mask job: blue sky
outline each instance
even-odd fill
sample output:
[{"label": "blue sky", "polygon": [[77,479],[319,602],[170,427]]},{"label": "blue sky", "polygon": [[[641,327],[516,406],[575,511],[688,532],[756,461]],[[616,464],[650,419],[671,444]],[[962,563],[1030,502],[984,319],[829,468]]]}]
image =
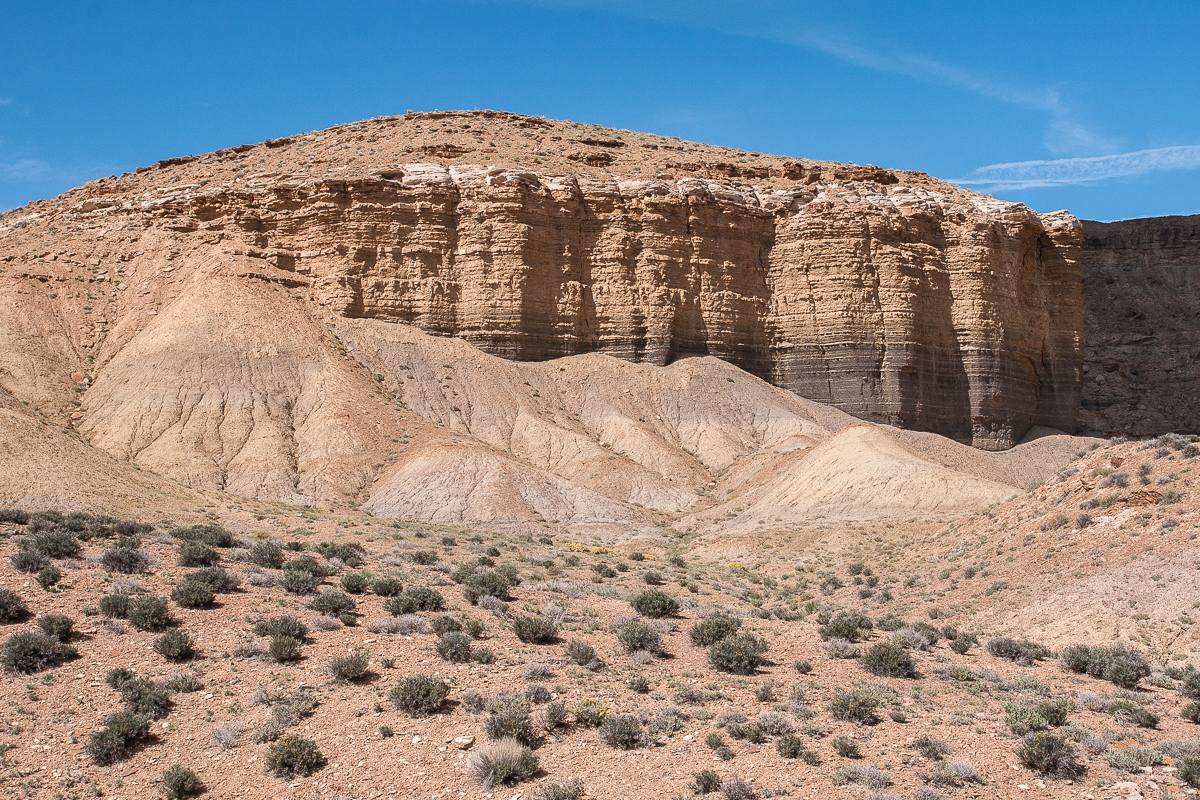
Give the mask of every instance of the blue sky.
[{"label": "blue sky", "polygon": [[173,156],[210,150],[412,109],[493,108],[668,135],[756,151],[920,170],[1044,211],[1068,208],[1082,218],[1107,219],[1200,212],[1200,2],[831,2],[624,0],[464,0],[460,2],[153,2],[14,2],[0,18],[0,210],[17,207],[95,178]]}]

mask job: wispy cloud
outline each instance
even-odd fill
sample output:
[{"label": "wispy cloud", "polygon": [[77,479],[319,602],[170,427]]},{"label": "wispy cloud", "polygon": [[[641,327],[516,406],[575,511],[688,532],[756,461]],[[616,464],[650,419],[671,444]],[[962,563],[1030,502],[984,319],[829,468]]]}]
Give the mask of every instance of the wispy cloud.
[{"label": "wispy cloud", "polygon": [[1200,167],[1200,146],[1174,146],[1094,157],[1000,163],[977,168],[968,178],[950,181],[957,184],[1003,190],[1009,190],[1085,184],[1106,180],[1141,176],[1152,172],[1193,170]]},{"label": "wispy cloud", "polygon": [[21,159],[16,161],[6,162],[0,161],[0,180],[7,182],[34,182],[54,179],[60,176],[59,171],[55,170],[49,162],[36,159]]},{"label": "wispy cloud", "polygon": [[956,88],[997,101],[1043,113],[1047,118],[1043,139],[1048,152],[1058,155],[1079,155],[1118,152],[1121,144],[1086,125],[1063,93],[1063,84],[1032,85],[994,70],[979,70],[951,63],[891,43],[855,41],[837,32],[833,26],[824,24],[804,5],[781,0],[734,0],[702,6],[690,0],[658,0],[649,4],[641,0],[474,0],[478,2],[596,10],[661,21],[760,39],[819,52],[845,63],[880,72],[902,75],[922,82]]}]

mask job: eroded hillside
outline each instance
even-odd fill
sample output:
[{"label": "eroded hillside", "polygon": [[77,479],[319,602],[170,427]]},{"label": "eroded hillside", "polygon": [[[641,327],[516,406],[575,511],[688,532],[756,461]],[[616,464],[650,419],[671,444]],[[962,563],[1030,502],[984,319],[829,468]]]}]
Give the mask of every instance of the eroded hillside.
[{"label": "eroded hillside", "polygon": [[[37,291],[30,282],[83,281],[93,301],[57,303],[51,319],[73,310],[54,332],[80,362],[105,362],[150,317],[218,275],[286,287],[316,316],[408,323],[433,334],[459,336],[488,353],[525,361],[594,352],[658,366],[692,355],[713,355],[784,388],[872,421],[930,431],[985,449],[1005,450],[1038,425],[1074,431],[1082,360],[1078,223],[1067,213],[1041,215],[912,173],[741,153],[645,135],[505,114],[451,113],[381,119],[196,157],[171,159],[135,174],[105,179],[5,216],[0,224],[4,276],[17,291]],[[6,383],[24,401],[47,388],[22,385],[15,376]],[[13,335],[42,323],[18,319]]]}]

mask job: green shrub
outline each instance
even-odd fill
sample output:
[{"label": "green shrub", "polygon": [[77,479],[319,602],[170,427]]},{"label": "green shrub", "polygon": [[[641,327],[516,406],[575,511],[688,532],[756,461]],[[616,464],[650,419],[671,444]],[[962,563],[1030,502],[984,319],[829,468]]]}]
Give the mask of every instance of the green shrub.
[{"label": "green shrub", "polygon": [[[1200,787],[1200,757],[1192,756],[1184,756],[1176,761],[1177,777],[1191,787],[1196,788]],[[1195,449],[1193,445],[1187,446]]]},{"label": "green shrub", "polygon": [[1106,710],[1115,717],[1123,719],[1130,723],[1142,728],[1155,729],[1160,721],[1157,715],[1148,709],[1129,700],[1118,700],[1109,704]]},{"label": "green shrub", "polygon": [[299,640],[305,638],[309,632],[307,626],[299,619],[291,614],[265,620],[261,620],[255,623],[254,630],[255,635],[268,637],[287,636]]},{"label": "green shrub", "polygon": [[1193,702],[1182,708],[1180,716],[1184,719],[1195,724],[1200,724],[1200,703]]},{"label": "green shrub", "polygon": [[913,657],[906,649],[891,641],[877,643],[868,649],[861,658],[859,662],[866,671],[878,676],[898,678],[907,678],[916,676],[916,666]]},{"label": "green shrub", "polygon": [[536,800],[582,800],[586,794],[583,782],[577,777],[564,782],[545,782],[539,785],[536,795]]},{"label": "green shrub", "polygon": [[85,747],[85,751],[96,765],[106,766],[124,758],[131,754],[134,743],[146,738],[149,734],[150,723],[145,717],[137,715],[130,711],[122,711],[108,717],[101,729],[92,733]]},{"label": "green shrub", "polygon": [[758,668],[766,663],[764,655],[770,647],[765,641],[748,634],[739,634],[725,639],[707,648],[708,661],[713,668],[719,671],[740,675],[749,675],[754,673]]},{"label": "green shrub", "polygon": [[1200,700],[1200,671],[1193,669],[1188,669],[1180,673],[1177,678],[1179,682],[1177,688],[1179,694],[1190,699]]},{"label": "green shrub", "polygon": [[471,639],[461,632],[448,632],[439,638],[436,648],[439,656],[453,663],[465,663],[471,659]]},{"label": "green shrub", "polygon": [[654,618],[662,618],[676,613],[680,607],[676,600],[660,590],[654,589],[647,589],[633,596],[628,601],[635,611],[644,616]]},{"label": "green shrub", "polygon": [[931,761],[937,761],[942,760],[944,756],[952,753],[952,748],[939,740],[927,735],[923,735],[913,741],[913,748],[922,756]]},{"label": "green shrub", "polygon": [[331,658],[328,663],[328,671],[337,679],[343,681],[359,681],[368,674],[369,660],[368,652],[364,649],[355,649],[351,654]]},{"label": "green shrub", "polygon": [[598,661],[597,655],[594,647],[588,643],[578,640],[570,640],[566,646],[566,654],[569,659],[579,666],[587,666]]},{"label": "green shrub", "polygon": [[283,663],[295,661],[300,658],[302,649],[300,639],[284,634],[272,635],[269,647],[269,654],[275,661]]},{"label": "green shrub", "polygon": [[203,684],[199,677],[191,673],[183,672],[179,672],[169,678],[163,686],[174,693],[189,693],[197,691],[203,688]]},{"label": "green shrub", "polygon": [[606,717],[598,729],[598,733],[602,741],[612,747],[628,750],[646,746],[649,740],[646,732],[636,716],[619,714]]},{"label": "green shrub", "polygon": [[794,667],[797,672],[802,675],[806,675],[811,674],[813,667],[810,661],[806,660],[799,660],[794,663]]},{"label": "green shrub", "polygon": [[1068,697],[1041,701],[1036,707],[1037,713],[1041,715],[1051,727],[1060,727],[1066,724],[1069,714],[1074,706]]},{"label": "green shrub", "polygon": [[445,607],[445,601],[441,594],[433,589],[421,586],[411,586],[401,594],[387,599],[384,604],[384,609],[395,616],[414,613],[421,611],[442,611]]},{"label": "green shrub", "polygon": [[29,521],[29,515],[24,510],[9,508],[0,508],[0,523],[7,523],[21,525],[26,525]]},{"label": "green shrub", "polygon": [[526,643],[541,644],[549,643],[555,640],[557,633],[557,625],[553,619],[542,616],[515,615],[512,620],[513,630],[519,640]]},{"label": "green shrub", "polygon": [[324,763],[324,759],[315,742],[296,735],[286,735],[271,744],[267,752],[265,760],[267,768],[279,777],[291,778],[310,774]]},{"label": "green shrub", "polygon": [[269,541],[262,541],[251,546],[247,555],[251,562],[261,567],[271,569],[281,569],[284,562],[284,550],[278,543]]},{"label": "green shrub", "polygon": [[1144,678],[1148,677],[1152,671],[1149,663],[1143,654],[1122,644],[1092,647],[1077,645],[1066,648],[1061,655],[1063,666],[1075,672],[1086,673],[1093,677],[1108,680],[1123,688],[1132,689]]},{"label": "green shrub", "polygon": [[1023,765],[1032,770],[1041,774],[1064,778],[1075,778],[1084,772],[1084,766],[1077,761],[1073,747],[1065,738],[1043,731],[1037,731],[1026,734],[1016,752]]},{"label": "green shrub", "polygon": [[171,707],[170,692],[164,687],[147,678],[131,676],[116,687],[128,710],[132,713],[150,720],[154,720],[166,715]]},{"label": "green shrub", "polygon": [[51,558],[67,558],[76,556],[82,551],[82,546],[76,534],[72,531],[60,528],[38,532],[29,541],[28,548],[37,550]]},{"label": "green shrub", "polygon": [[215,600],[215,594],[209,586],[202,583],[185,579],[174,588],[171,593],[171,600],[181,607],[190,609],[205,608],[211,606]]},{"label": "green shrub", "polygon": [[30,538],[27,548],[44,554],[53,559],[60,559],[71,558],[83,551],[83,547],[79,542],[79,538],[72,531],[59,528],[55,528],[51,530],[42,530]]},{"label": "green shrub", "polygon": [[409,557],[413,563],[422,566],[431,566],[437,563],[439,559],[438,555],[433,551],[422,551],[418,550],[411,553]]},{"label": "green shrub", "polygon": [[870,618],[862,614],[847,612],[840,612],[835,616],[817,629],[823,641],[833,638],[844,639],[851,642],[860,642],[873,627]]},{"label": "green shrub", "polygon": [[442,708],[448,696],[450,687],[446,682],[424,674],[419,674],[407,677],[389,692],[389,699],[398,707],[414,717],[424,717],[435,713]]},{"label": "green shrub", "polygon": [[211,566],[218,562],[220,557],[216,550],[203,542],[195,541],[184,541],[179,544],[178,550],[177,563],[179,567],[202,567]]},{"label": "green shrub", "polygon": [[805,746],[802,738],[794,733],[787,733],[779,737],[776,741],[775,746],[779,755],[787,759],[804,759],[808,755],[815,755]]},{"label": "green shrub", "polygon": [[371,591],[378,596],[385,597],[393,597],[399,595],[403,590],[403,585],[401,581],[392,577],[383,576],[374,579],[371,583]]},{"label": "green shrub", "polygon": [[195,652],[194,642],[186,632],[176,628],[167,631],[156,639],[152,646],[155,651],[171,662],[180,662],[192,658]]},{"label": "green shrub", "polygon": [[119,618],[123,619],[128,617],[131,609],[132,601],[131,596],[120,594],[106,596],[101,599],[98,604],[100,612],[107,618]]},{"label": "green shrub", "polygon": [[221,547],[225,548],[232,547],[235,542],[233,534],[221,526],[214,524],[208,524],[180,528],[176,528],[170,531],[171,536],[181,541],[201,542],[211,547]]},{"label": "green shrub", "polygon": [[285,570],[279,581],[280,587],[290,594],[301,595],[313,594],[321,583],[322,579],[307,572],[299,570]]},{"label": "green shrub", "polygon": [[339,590],[330,589],[316,595],[309,603],[310,607],[318,613],[336,616],[356,610],[356,603],[354,599]]},{"label": "green shrub", "polygon": [[500,694],[488,701],[486,706],[489,716],[485,723],[485,732],[490,739],[497,740],[512,738],[526,745],[533,745],[536,738],[529,705],[524,699],[510,694]]},{"label": "green shrub", "polygon": [[453,617],[447,614],[443,614],[432,619],[430,623],[430,627],[435,635],[440,636],[449,632],[461,632],[463,628],[462,623]]},{"label": "green shrub", "polygon": [[240,585],[240,579],[234,574],[221,567],[213,566],[196,570],[184,576],[184,581],[203,585],[207,587],[215,594],[234,592]]},{"label": "green shrub", "polygon": [[37,625],[45,634],[63,642],[69,641],[72,635],[74,623],[72,619],[62,614],[51,613],[40,616],[37,621]]},{"label": "green shrub", "polygon": [[471,780],[490,791],[494,786],[530,779],[536,772],[538,767],[538,758],[529,747],[514,739],[509,738],[488,743],[471,754],[467,761],[467,773]]},{"label": "green shrub", "polygon": [[19,621],[29,615],[28,607],[17,593],[8,589],[0,589],[0,622],[9,623]]},{"label": "green shrub", "polygon": [[174,624],[166,600],[154,595],[143,595],[130,599],[128,619],[135,628],[144,631],[159,632]]},{"label": "green shrub", "polygon": [[1042,645],[1025,640],[1020,641],[1005,637],[990,640],[986,647],[987,651],[994,656],[1022,664],[1031,664],[1039,660],[1045,659],[1051,655],[1050,651]]},{"label": "green shrub", "polygon": [[765,733],[760,726],[753,722],[743,724],[732,723],[726,726],[728,731],[735,739],[746,740],[753,744],[761,744],[766,741],[766,737]]},{"label": "green shrub", "polygon": [[368,575],[364,572],[348,572],[340,579],[340,585],[344,591],[349,594],[356,595],[364,593],[367,589],[369,585],[369,580]]},{"label": "green shrub", "polygon": [[950,647],[952,651],[960,655],[964,655],[969,652],[971,648],[977,644],[977,640],[972,636],[960,636],[950,640]]},{"label": "green shrub", "polygon": [[116,546],[107,549],[102,553],[101,561],[104,567],[112,571],[127,574],[134,574],[142,571],[149,565],[149,561],[136,539],[127,539],[123,537]]},{"label": "green shrub", "polygon": [[844,736],[836,736],[831,741],[831,746],[838,755],[847,758],[857,759],[862,757],[861,752],[856,742],[848,737]]},{"label": "green shrub", "polygon": [[105,681],[111,688],[119,690],[124,683],[137,677],[133,672],[126,668],[120,667],[109,669],[105,676]]},{"label": "green shrub", "polygon": [[829,704],[829,709],[832,716],[837,720],[852,722],[859,725],[871,725],[879,721],[876,712],[879,705],[879,701],[875,694],[869,691],[860,689],[839,689]]},{"label": "green shrub", "polygon": [[647,620],[636,617],[619,624],[617,628],[617,640],[626,652],[648,651],[655,652],[661,650],[661,634],[657,627]]},{"label": "green shrub", "polygon": [[732,615],[721,613],[714,613],[692,627],[689,631],[689,637],[694,645],[704,647],[710,646],[738,633],[741,625],[741,620]]},{"label": "green shrub", "polygon": [[629,689],[640,694],[645,694],[650,691],[651,685],[648,679],[643,675],[635,675],[626,680],[626,684]]},{"label": "green shrub", "polygon": [[179,765],[175,765],[164,771],[161,780],[162,789],[167,800],[181,800],[201,794],[205,789],[198,776],[190,769]]},{"label": "green shrub", "polygon": [[62,573],[61,569],[53,565],[49,565],[44,567],[37,572],[36,579],[43,589],[49,591],[53,589],[58,585],[62,578]]},{"label": "green shrub", "polygon": [[21,573],[31,574],[36,573],[48,565],[49,559],[45,554],[40,551],[31,549],[22,549],[17,552],[10,558],[10,562],[15,570]]},{"label": "green shrub", "polygon": [[319,581],[335,573],[333,566],[322,562],[313,556],[309,555],[304,555],[288,561],[283,568],[285,572],[299,572],[307,574],[315,578]]},{"label": "green shrub", "polygon": [[464,598],[471,604],[477,604],[480,598],[486,596],[492,596],[502,601],[511,599],[510,591],[513,585],[508,579],[496,570],[472,574],[464,583]]},{"label": "green shrub", "polygon": [[337,559],[351,568],[355,568],[361,565],[367,552],[364,546],[357,542],[340,543],[322,542],[315,545],[315,549],[324,559]]},{"label": "green shrub", "polygon": [[0,658],[6,670],[21,673],[35,673],[51,667],[57,666],[79,655],[74,647],[61,642],[56,638],[40,631],[23,631],[13,635],[5,642]]},{"label": "green shrub", "polygon": [[1023,736],[1029,732],[1045,730],[1049,727],[1048,721],[1039,713],[1037,708],[1023,702],[1015,702],[1005,704],[1006,722],[1011,731],[1018,736]]}]

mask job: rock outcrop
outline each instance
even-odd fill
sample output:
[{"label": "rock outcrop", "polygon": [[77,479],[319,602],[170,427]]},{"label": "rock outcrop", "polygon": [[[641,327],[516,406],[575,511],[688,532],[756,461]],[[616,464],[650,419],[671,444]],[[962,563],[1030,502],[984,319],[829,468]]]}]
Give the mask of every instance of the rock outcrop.
[{"label": "rock outcrop", "polygon": [[[99,265],[141,282],[138,297],[154,299],[192,274],[258,279],[296,289],[323,313],[409,324],[436,335],[460,337],[488,353],[525,362],[593,352],[660,366],[693,355],[714,355],[779,386],[871,421],[930,431],[988,450],[1008,449],[1034,425],[1075,430],[1081,373],[1080,225],[1066,212],[1041,215],[912,173],[765,157],[651,137],[489,112],[485,114],[413,115],[165,162],[137,174],[107,179],[2,219],[0,245],[12,274],[51,273],[39,233],[55,226],[61,250],[67,234],[117,224],[139,236],[101,243]],[[481,155],[496,157],[492,167],[469,163]],[[488,153],[483,141],[509,143]]]},{"label": "rock outcrop", "polygon": [[1084,222],[1083,258],[1086,354],[1080,427],[1096,435],[1150,436],[1168,432],[1200,433],[1200,216],[1137,219],[1110,223]]}]

